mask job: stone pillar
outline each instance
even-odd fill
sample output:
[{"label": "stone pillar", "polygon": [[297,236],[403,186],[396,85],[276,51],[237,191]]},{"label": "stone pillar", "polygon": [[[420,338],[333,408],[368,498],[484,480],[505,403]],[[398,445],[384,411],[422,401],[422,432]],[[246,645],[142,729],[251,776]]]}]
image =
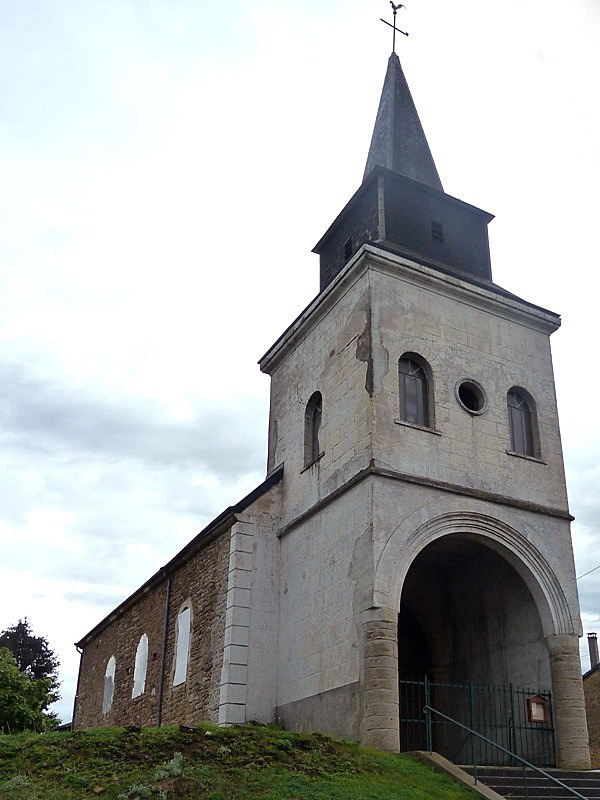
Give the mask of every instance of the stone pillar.
[{"label": "stone pillar", "polygon": [[399,701],[397,639],[398,612],[384,608],[371,608],[361,613],[362,633],[362,689],[363,711],[361,731],[361,743],[370,747],[395,752],[399,752]]},{"label": "stone pillar", "polygon": [[578,639],[576,635],[561,634],[545,637],[545,643],[550,654],[550,660],[555,730],[556,728],[557,767],[564,769],[590,769],[590,760],[588,736],[579,652]]},{"label": "stone pillar", "polygon": [[253,526],[239,521],[231,528],[229,570],[227,592],[223,657],[218,714],[219,725],[240,724],[246,722],[247,674],[249,643],[252,571],[253,565]]}]

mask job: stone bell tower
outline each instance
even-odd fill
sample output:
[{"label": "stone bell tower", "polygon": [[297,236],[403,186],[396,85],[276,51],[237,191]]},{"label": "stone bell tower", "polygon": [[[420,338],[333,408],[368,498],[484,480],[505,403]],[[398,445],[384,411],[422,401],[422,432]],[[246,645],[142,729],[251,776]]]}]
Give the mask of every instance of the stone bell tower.
[{"label": "stone bell tower", "polygon": [[551,693],[558,765],[568,767],[590,766],[578,651],[581,631],[549,338],[560,325],[560,317],[497,286],[492,279],[487,227],[491,214],[445,194],[397,55],[391,54],[362,184],[315,247],[320,257],[320,293],[262,358],[259,367],[271,376],[269,469],[285,464],[279,537],[279,627],[277,641],[277,716],[289,727],[324,729],[392,750],[406,749],[400,684],[404,678],[483,685],[494,684],[546,689]]}]

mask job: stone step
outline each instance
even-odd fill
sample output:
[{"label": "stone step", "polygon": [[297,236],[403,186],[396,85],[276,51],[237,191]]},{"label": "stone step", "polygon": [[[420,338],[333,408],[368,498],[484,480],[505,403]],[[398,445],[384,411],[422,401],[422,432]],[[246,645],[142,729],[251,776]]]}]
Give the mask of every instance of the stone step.
[{"label": "stone step", "polygon": [[[533,800],[572,800],[575,796],[532,770],[526,770],[527,780],[527,796],[524,789],[523,770],[519,768],[497,767],[477,767],[477,780],[492,789],[501,796],[508,797],[512,800],[525,800],[526,796]],[[547,768],[546,772],[577,792],[588,800],[600,800],[600,773],[593,771],[566,771]],[[473,776],[473,766],[463,766],[462,770]]]}]

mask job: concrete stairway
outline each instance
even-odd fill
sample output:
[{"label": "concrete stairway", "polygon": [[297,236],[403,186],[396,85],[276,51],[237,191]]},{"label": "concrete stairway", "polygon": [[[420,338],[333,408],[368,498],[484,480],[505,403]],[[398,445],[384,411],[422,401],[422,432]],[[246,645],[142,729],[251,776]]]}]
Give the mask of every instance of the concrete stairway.
[{"label": "concrete stairway", "polygon": [[[512,800],[524,800],[526,796],[523,781],[523,772],[521,768],[490,767],[477,767],[477,780],[492,789],[498,794]],[[564,771],[553,769],[544,770],[589,800],[600,799],[600,772],[590,771]],[[572,800],[576,797],[532,770],[527,770],[528,797],[532,800]],[[472,767],[463,766],[462,769],[470,775],[474,774]]]}]

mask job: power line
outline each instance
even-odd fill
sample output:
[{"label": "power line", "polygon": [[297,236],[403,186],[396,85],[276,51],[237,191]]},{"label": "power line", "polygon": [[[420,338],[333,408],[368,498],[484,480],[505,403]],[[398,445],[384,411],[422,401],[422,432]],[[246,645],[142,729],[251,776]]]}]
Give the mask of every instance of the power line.
[{"label": "power line", "polygon": [[576,580],[578,580],[586,576],[599,569],[600,569],[600,565],[599,565],[595,567],[582,575],[576,577]]}]

